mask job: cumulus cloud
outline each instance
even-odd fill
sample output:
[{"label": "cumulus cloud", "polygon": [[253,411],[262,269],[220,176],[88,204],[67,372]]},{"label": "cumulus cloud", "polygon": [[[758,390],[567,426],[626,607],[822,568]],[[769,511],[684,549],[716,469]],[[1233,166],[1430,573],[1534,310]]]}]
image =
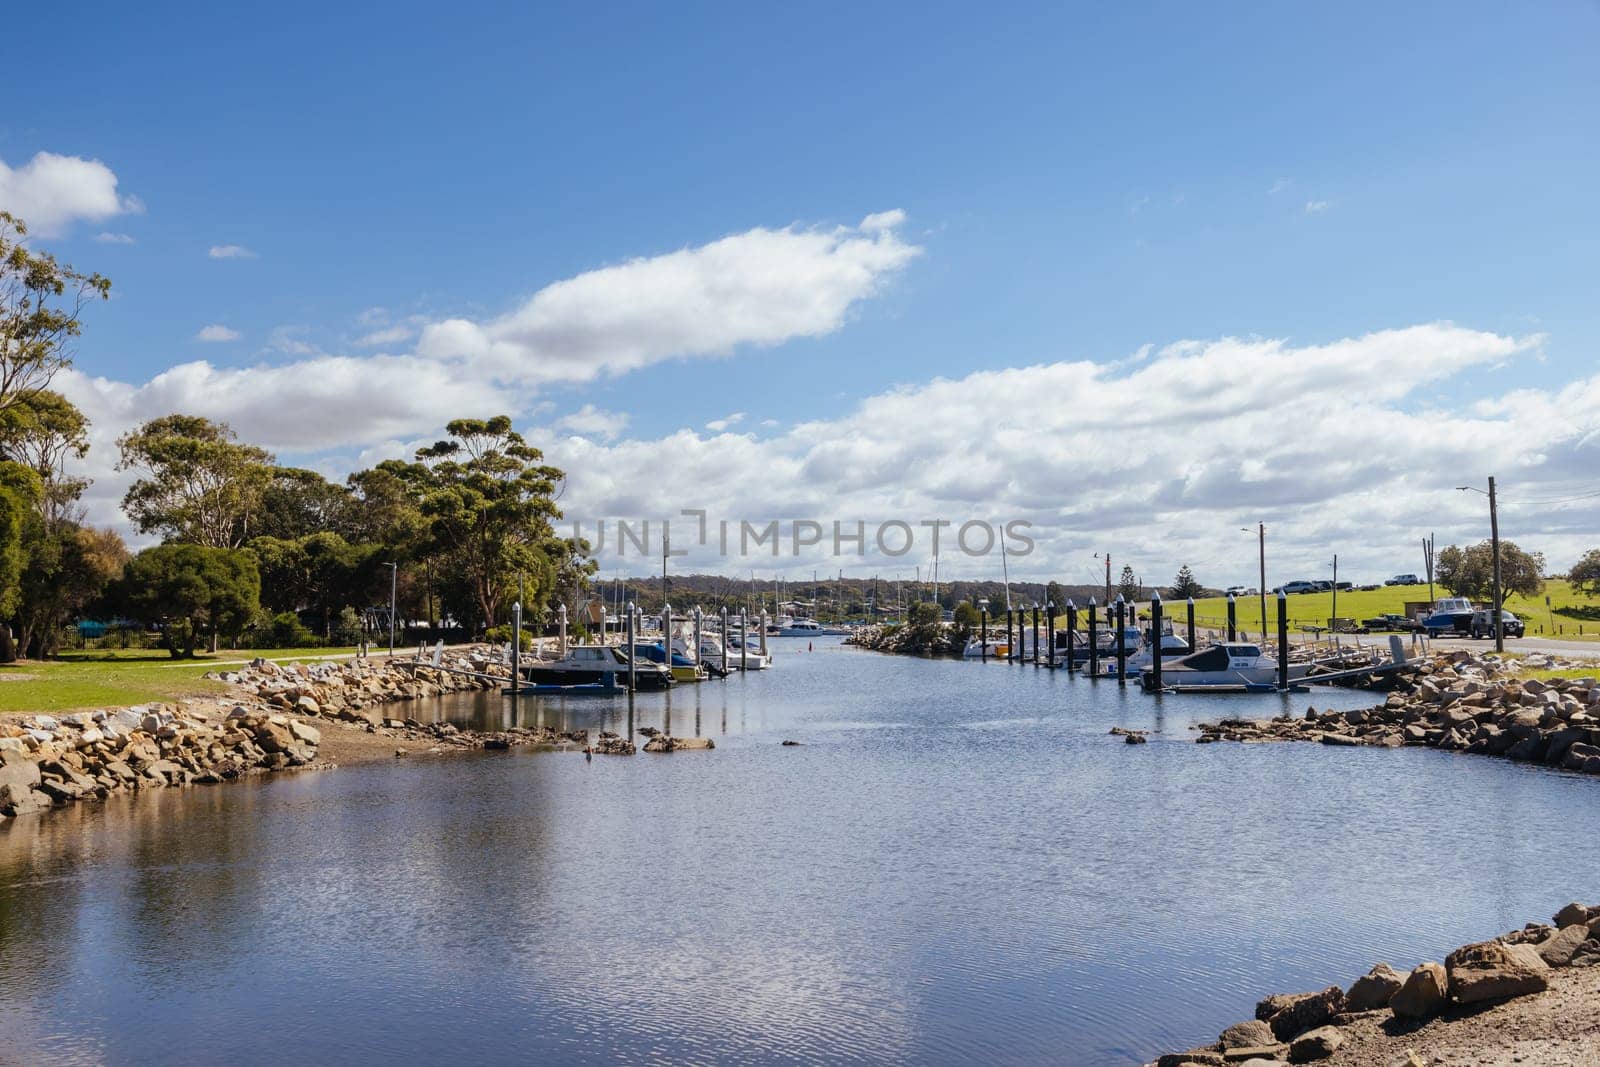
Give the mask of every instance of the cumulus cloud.
[{"label": "cumulus cloud", "polygon": [[[1497,401],[1436,408],[1422,403],[1443,383],[1502,364],[1537,359],[1542,338],[1504,336],[1441,323],[1379,332],[1314,346],[1260,338],[1178,342],[1153,350],[1142,360],[1074,361],[992,370],[900,388],[867,398],[843,418],[809,422],[729,452],[725,438],[682,430],[653,441],[540,437],[551,461],[577,472],[563,503],[571,516],[637,519],[675,516],[686,506],[737,520],[1027,519],[1040,546],[1011,573],[1092,581],[1092,553],[1109,549],[1154,581],[1164,581],[1185,561],[1213,583],[1253,580],[1255,542],[1237,529],[1262,520],[1268,524],[1269,578],[1322,577],[1327,556],[1339,552],[1342,574],[1373,577],[1410,569],[1418,536],[1436,531],[1442,544],[1484,537],[1482,509],[1452,487],[1493,470],[1528,502],[1582,489],[1600,452],[1600,375],[1552,391],[1518,390]],[[1600,499],[1552,511],[1532,508],[1504,521],[1506,534],[1549,553],[1553,562],[1576,556],[1600,515]],[[697,545],[681,568],[776,570],[843,567],[858,574],[927,562],[926,534],[917,556],[895,560],[758,555],[729,563]],[[998,565],[949,556],[940,567],[951,576],[998,577]]]},{"label": "cumulus cloud", "polygon": [[631,419],[627,413],[604,410],[590,404],[586,404],[578,410],[560,418],[551,424],[554,429],[568,432],[581,436],[597,438],[606,441],[614,440],[625,430]]},{"label": "cumulus cloud", "polygon": [[208,253],[209,258],[216,259],[250,259],[257,258],[257,253],[243,246],[232,244],[225,245],[214,245],[209,248]]},{"label": "cumulus cloud", "polygon": [[707,429],[719,433],[723,432],[743,421],[747,417],[745,412],[734,412],[721,418],[709,421],[705,424]]},{"label": "cumulus cloud", "polygon": [[355,343],[362,347],[370,347],[399,344],[406,342],[413,336],[415,331],[408,325],[400,324],[376,329],[358,338]]},{"label": "cumulus cloud", "polygon": [[904,212],[889,211],[870,215],[856,227],[754,229],[700,246],[602,268],[546,286],[510,314],[483,322],[459,318],[428,324],[421,333],[416,352],[426,358],[460,360],[479,373],[528,384],[588,381],[603,375],[623,373],[672,358],[726,356],[742,345],[771,346],[796,338],[822,336],[840,328],[854,305],[874,295],[922,250],[896,235]]},{"label": "cumulus cloud", "polygon": [[215,343],[236,341],[242,336],[238,331],[221,324],[211,324],[203,327],[196,333],[195,340],[202,342],[215,342]]},{"label": "cumulus cloud", "polygon": [[111,169],[100,161],[39,151],[27,164],[13,168],[0,159],[0,208],[22,219],[35,235],[43,237],[57,236],[77,221],[99,222],[123,214],[142,212],[144,206],[135,198],[118,195],[118,178]]}]

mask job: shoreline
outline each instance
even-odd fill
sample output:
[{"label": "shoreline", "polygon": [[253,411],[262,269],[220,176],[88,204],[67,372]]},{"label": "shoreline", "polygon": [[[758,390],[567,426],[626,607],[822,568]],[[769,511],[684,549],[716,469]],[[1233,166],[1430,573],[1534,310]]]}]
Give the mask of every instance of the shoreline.
[{"label": "shoreline", "polygon": [[1333,985],[1316,992],[1268,995],[1257,1003],[1253,1018],[1225,1028],[1212,1043],[1158,1057],[1144,1067],[1268,1067],[1284,1063],[1325,1063],[1333,1067],[1380,1067],[1466,1063],[1508,1067],[1512,1064],[1565,1065],[1600,1061],[1600,906],[1569,903],[1547,923],[1533,923],[1489,940],[1465,945],[1446,955],[1443,962],[1423,961],[1407,972],[1379,963],[1345,987]]}]

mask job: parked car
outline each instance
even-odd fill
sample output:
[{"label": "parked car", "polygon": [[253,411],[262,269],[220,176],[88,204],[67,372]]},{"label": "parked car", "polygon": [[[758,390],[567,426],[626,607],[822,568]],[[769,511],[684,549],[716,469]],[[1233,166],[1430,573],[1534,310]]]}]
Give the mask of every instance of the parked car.
[{"label": "parked car", "polygon": [[1335,588],[1340,591],[1352,591],[1354,587],[1352,582],[1339,582],[1335,584]]},{"label": "parked car", "polygon": [[[1492,638],[1494,634],[1493,609],[1475,612],[1470,623],[1469,633],[1472,638]],[[1501,610],[1501,632],[1506,637],[1523,637],[1525,633],[1525,624],[1510,611]]]},{"label": "parked car", "polygon": [[1227,589],[1225,595],[1239,597],[1249,595],[1252,591],[1242,586],[1232,586]]},{"label": "parked car", "polygon": [[1363,620],[1362,625],[1373,631],[1390,631],[1413,632],[1422,630],[1421,624],[1403,615],[1394,613],[1387,613]]},{"label": "parked car", "polygon": [[1316,582],[1304,580],[1299,580],[1286,583],[1274,592],[1280,591],[1287,595],[1291,595],[1318,591],[1318,586]]},{"label": "parked car", "polygon": [[1403,585],[1407,586],[1424,584],[1416,574],[1399,574],[1386,581],[1385,584],[1391,586]]}]

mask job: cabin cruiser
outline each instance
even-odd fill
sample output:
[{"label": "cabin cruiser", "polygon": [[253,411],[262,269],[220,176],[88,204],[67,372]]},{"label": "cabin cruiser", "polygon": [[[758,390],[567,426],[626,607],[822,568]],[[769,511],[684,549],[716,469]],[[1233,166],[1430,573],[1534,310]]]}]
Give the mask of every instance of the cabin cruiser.
[{"label": "cabin cruiser", "polygon": [[[703,680],[706,675],[705,669],[700,663],[679,651],[675,644],[672,652],[669,667],[674,682],[695,682]],[[659,641],[652,643],[635,643],[634,654],[640,663],[664,664],[667,659],[667,654],[663,643]]]},{"label": "cabin cruiser", "polygon": [[[1162,687],[1230,687],[1248,689],[1276,689],[1279,669],[1275,660],[1265,655],[1259,645],[1243,642],[1220,642],[1202,650],[1162,663]],[[1314,664],[1308,662],[1292,662],[1288,665],[1289,681],[1294,682],[1304,680]],[[1147,689],[1154,688],[1153,663],[1146,664],[1140,674],[1141,684]]]},{"label": "cabin cruiser", "polygon": [[1476,611],[1469,598],[1457,597],[1440,599],[1435,604],[1431,613],[1422,620],[1422,625],[1430,638],[1448,634],[1469,634],[1471,627],[1472,617]]},{"label": "cabin cruiser", "polygon": [[823,635],[824,627],[813,619],[805,618],[794,619],[785,617],[781,617],[777,622],[776,635],[784,637],[807,637]]},{"label": "cabin cruiser", "polygon": [[[759,638],[751,638],[741,654],[740,638],[733,633],[729,633],[726,651],[719,635],[708,631],[701,633],[698,661],[726,672],[739,669],[762,670],[771,668],[772,656],[761,651]],[[679,634],[674,640],[674,654],[686,656],[690,640]]]},{"label": "cabin cruiser", "polygon": [[987,641],[987,650],[984,641],[977,635],[973,635],[968,640],[963,650],[963,658],[999,658],[1003,656],[1006,647],[1003,640],[991,636]]},{"label": "cabin cruiser", "polygon": [[[524,663],[520,667],[523,685],[538,690],[556,690],[580,687],[605,691],[624,691],[628,688],[629,660],[624,650],[611,645],[573,645],[559,660]],[[634,666],[634,681],[636,690],[653,690],[666,688],[672,684],[672,675],[664,665],[636,659]]]}]

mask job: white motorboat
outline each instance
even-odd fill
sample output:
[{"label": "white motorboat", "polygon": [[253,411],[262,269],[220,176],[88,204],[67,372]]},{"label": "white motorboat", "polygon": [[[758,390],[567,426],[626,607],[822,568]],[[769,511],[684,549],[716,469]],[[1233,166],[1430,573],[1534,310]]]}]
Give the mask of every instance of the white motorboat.
[{"label": "white motorboat", "polygon": [[[1221,642],[1204,649],[1170,661],[1164,658],[1162,665],[1162,685],[1173,688],[1230,687],[1245,689],[1275,689],[1278,681],[1278,665],[1274,659],[1264,654],[1260,645],[1242,642]],[[1292,662],[1287,666],[1290,683],[1303,681],[1314,665],[1308,662]],[[1152,664],[1146,664],[1140,673],[1141,684],[1147,689],[1154,687]]]},{"label": "white motorboat", "polygon": [[1472,617],[1476,611],[1471,600],[1463,597],[1442,598],[1436,602],[1431,613],[1422,620],[1422,624],[1430,638],[1459,634],[1464,635],[1470,632]]},{"label": "white motorboat", "polygon": [[813,619],[780,617],[776,624],[777,628],[775,635],[785,637],[809,637],[822,635],[825,631],[823,626]]}]

